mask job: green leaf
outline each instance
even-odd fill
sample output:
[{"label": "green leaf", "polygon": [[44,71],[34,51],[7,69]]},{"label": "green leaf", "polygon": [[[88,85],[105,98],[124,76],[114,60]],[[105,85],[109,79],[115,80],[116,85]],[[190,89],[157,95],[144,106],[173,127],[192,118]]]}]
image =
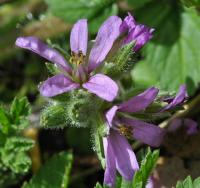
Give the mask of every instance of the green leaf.
[{"label": "green leaf", "polygon": [[9,130],[9,128],[10,122],[9,117],[5,109],[1,106],[0,107],[0,131],[5,134],[7,134]]},{"label": "green leaf", "polygon": [[195,6],[199,7],[200,5],[200,0],[181,0],[181,1],[185,6],[190,7],[195,7]]},{"label": "green leaf", "polygon": [[[140,22],[148,25],[155,28],[154,37],[152,41],[148,44],[144,50],[145,59],[145,63],[147,67],[146,70],[153,71],[154,77],[158,79],[154,84],[165,90],[170,90],[172,91],[177,90],[180,84],[186,83],[188,87],[190,93],[194,92],[195,87],[197,87],[199,81],[200,63],[200,54],[198,50],[200,47],[200,18],[197,14],[193,9],[183,9],[174,1],[166,1],[162,0],[158,2],[153,2],[148,4],[143,8],[139,9],[137,16]],[[137,72],[137,65],[134,71]]]},{"label": "green leaf", "polygon": [[136,88],[137,86],[137,85],[141,87],[145,87],[144,88],[151,86],[149,85],[155,85],[153,84],[157,83],[158,79],[156,76],[157,76],[153,70],[152,70],[150,66],[147,66],[147,62],[143,61],[142,61],[138,63],[137,62],[136,68],[133,68],[131,72],[133,80],[134,80]]},{"label": "green leaf", "polygon": [[31,113],[31,110],[30,105],[26,97],[22,97],[24,98],[15,98],[12,103],[10,110],[10,112],[13,122],[11,123],[16,124],[22,123],[20,122]]},{"label": "green leaf", "polygon": [[103,186],[101,186],[101,184],[97,182],[97,183],[94,188],[103,188]]},{"label": "green leaf", "polygon": [[145,187],[152,171],[155,166],[156,163],[159,156],[159,152],[160,151],[156,150],[152,152],[149,150],[144,160],[142,161],[140,169],[135,173],[132,183],[132,188],[145,188]]},{"label": "green leaf", "polygon": [[187,176],[187,178],[186,179],[182,181],[178,181],[176,185],[176,188],[199,188],[200,186],[200,177],[196,178],[193,182],[191,176]]},{"label": "green leaf", "polygon": [[113,0],[77,0],[75,3],[74,0],[46,0],[46,2],[49,7],[49,11],[53,13],[54,15],[59,17],[68,22],[70,22],[72,23],[76,21],[81,18],[84,18],[91,19],[95,17],[107,7],[111,5],[115,1]]},{"label": "green leaf", "polygon": [[177,188],[183,188],[182,183],[179,181],[178,180],[176,187]]},{"label": "green leaf", "polygon": [[26,152],[32,148],[34,144],[33,140],[27,138],[19,137],[9,137],[11,138],[7,138],[4,148],[3,147],[0,151],[1,155],[1,159],[4,165],[12,170],[13,172],[18,173],[23,173],[21,174],[28,172],[29,168],[30,168],[31,162],[30,158],[27,156]]},{"label": "green leaf", "polygon": [[193,187],[195,188],[199,188],[200,186],[200,177],[199,177],[195,179],[193,183]]},{"label": "green leaf", "polygon": [[133,7],[134,8],[138,8],[143,6],[147,3],[153,0],[138,0],[140,1],[136,0],[127,0],[129,5]]},{"label": "green leaf", "polygon": [[188,176],[183,182],[183,187],[192,188],[193,188],[193,185],[192,180],[190,176]]},{"label": "green leaf", "polygon": [[30,181],[30,182],[24,185],[23,188],[67,188],[69,183],[69,177],[71,169],[73,157],[71,152],[63,152],[54,156],[45,163],[37,173],[33,177]]}]

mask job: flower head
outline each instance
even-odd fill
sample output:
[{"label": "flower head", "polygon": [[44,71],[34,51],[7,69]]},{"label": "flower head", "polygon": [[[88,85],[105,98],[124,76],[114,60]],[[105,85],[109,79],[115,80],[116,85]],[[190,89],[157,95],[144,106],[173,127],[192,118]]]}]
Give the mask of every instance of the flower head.
[{"label": "flower head", "polygon": [[129,13],[127,17],[126,17],[122,23],[121,27],[120,28],[121,32],[126,32],[127,34],[123,42],[123,44],[127,44],[133,41],[135,42],[134,51],[137,51],[150,40],[153,36],[154,35],[152,35],[155,29],[147,27],[147,26],[141,24],[137,24],[133,16]]},{"label": "flower head", "polygon": [[[93,93],[107,101],[112,101],[117,96],[118,90],[118,86],[112,79],[107,76],[103,74],[97,74],[93,75],[93,71],[101,64],[110,50],[114,42],[118,37],[120,33],[119,29],[122,21],[119,17],[115,16],[111,16],[106,20],[100,28],[96,37],[95,42],[89,54],[87,54],[88,31],[87,26],[87,20],[83,19],[78,21],[73,27],[72,29],[70,38],[71,56],[70,60],[68,61],[57,51],[49,47],[45,44],[35,37],[19,37],[16,41],[16,45],[22,48],[30,50],[36,53],[51,62],[55,63],[58,67],[61,73],[46,80],[40,87],[40,92],[43,96],[50,97],[82,87],[86,89],[91,93]],[[86,61],[86,54],[88,57],[88,61]]]},{"label": "flower head", "polygon": [[[104,143],[106,140],[106,144],[104,144],[105,155],[106,159],[106,170],[104,179],[104,183],[108,185],[113,185],[115,177],[116,170],[118,170],[121,175],[127,180],[132,180],[134,172],[138,169],[138,165],[133,150],[132,152],[131,147],[126,139],[126,138],[134,138],[139,140],[149,145],[154,147],[158,147],[161,143],[164,137],[165,131],[157,126],[149,123],[144,122],[135,118],[126,117],[128,116],[123,113],[134,113],[143,110],[147,107],[153,102],[156,97],[158,93],[158,89],[153,87],[148,89],[142,93],[136,96],[121,104],[112,107],[106,114],[106,119],[110,130],[108,136],[104,138]],[[121,159],[125,159],[120,161],[117,157],[112,157],[117,155]]]}]

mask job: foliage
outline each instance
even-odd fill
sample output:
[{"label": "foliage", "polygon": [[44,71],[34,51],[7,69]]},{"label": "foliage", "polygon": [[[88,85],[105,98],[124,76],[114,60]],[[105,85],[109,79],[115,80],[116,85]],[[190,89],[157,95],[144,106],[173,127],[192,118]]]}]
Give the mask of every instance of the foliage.
[{"label": "foliage", "polygon": [[191,176],[188,176],[185,180],[181,181],[178,181],[176,185],[176,188],[196,188],[200,187],[200,177],[196,178],[193,182]]},{"label": "foliage", "polygon": [[12,103],[10,109],[4,108],[2,105],[0,108],[0,134],[1,138],[0,151],[0,167],[1,165],[0,172],[1,176],[0,187],[6,186],[6,185],[14,183],[23,175],[27,173],[31,165],[31,161],[26,152],[32,148],[34,144],[33,140],[26,138],[21,135],[21,131],[25,129],[28,125],[28,120],[27,118],[31,111],[30,106],[26,97],[23,98],[15,98]]},{"label": "foliage", "polygon": [[[156,3],[153,1],[147,4],[141,8],[137,9],[137,16],[141,22],[145,23],[155,28],[154,37],[152,41],[148,44],[144,51],[145,58],[143,64],[138,63],[133,72],[133,78],[135,78],[137,74],[137,71],[145,71],[149,69],[148,73],[149,72],[153,71],[154,77],[149,85],[157,85],[161,88],[165,90],[169,90],[173,91],[177,89],[181,83],[186,83],[191,94],[195,89],[199,81],[199,77],[198,74],[200,70],[199,62],[200,60],[200,56],[198,52],[200,41],[198,42],[200,38],[200,18],[195,10],[191,9],[186,9],[182,7],[174,1],[168,1],[162,0]],[[190,35],[190,31],[193,31],[193,36]],[[141,81],[136,78],[139,83]],[[165,7],[164,12],[163,7]]]},{"label": "foliage", "polygon": [[94,33],[96,32],[99,26],[107,17],[112,15],[117,14],[117,8],[115,4],[114,5],[115,0],[87,0],[77,0],[75,4],[73,0],[64,1],[62,0],[45,0],[49,7],[49,11],[56,16],[60,17],[61,18],[67,22],[72,23],[79,19],[80,18],[86,18],[90,20],[88,21],[91,21],[90,31]]},{"label": "foliage", "polygon": [[199,7],[200,5],[200,1],[198,0],[181,0],[182,3],[188,7],[192,7],[196,6]]},{"label": "foliage", "polygon": [[69,183],[69,177],[71,169],[73,158],[72,153],[70,152],[63,152],[55,155],[44,164],[39,170],[36,175],[34,175],[30,182],[24,184],[23,187],[24,188],[39,188],[37,187],[46,188],[50,188],[48,187],[55,188],[59,188],[57,187],[63,188],[67,188]]},{"label": "foliage", "polygon": [[159,152],[160,151],[156,150],[152,152],[149,150],[145,157],[146,158],[142,161],[141,166],[139,171],[137,171],[134,177],[132,184],[132,188],[137,188],[142,187],[140,188],[145,188],[145,187],[147,183],[151,173],[156,164],[157,160],[159,156]]}]

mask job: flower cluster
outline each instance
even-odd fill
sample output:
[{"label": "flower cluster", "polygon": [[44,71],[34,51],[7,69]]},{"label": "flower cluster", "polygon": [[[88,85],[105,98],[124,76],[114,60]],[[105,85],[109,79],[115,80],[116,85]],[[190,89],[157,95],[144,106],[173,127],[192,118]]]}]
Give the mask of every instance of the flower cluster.
[{"label": "flower cluster", "polygon": [[[41,95],[48,97],[52,97],[76,90],[82,89],[87,91],[91,94],[94,94],[105,101],[112,102],[118,95],[119,87],[117,83],[108,76],[99,72],[109,53],[116,48],[116,42],[118,48],[133,42],[134,44],[132,51],[136,52],[151,39],[154,29],[141,24],[136,23],[132,15],[128,14],[128,16],[123,20],[117,16],[111,16],[103,23],[98,32],[92,48],[88,48],[88,36],[87,19],[82,19],[76,22],[72,28],[70,37],[71,57],[67,60],[56,50],[48,46],[35,37],[19,37],[16,41],[16,45],[34,52],[44,58],[56,65],[59,73],[48,79],[41,84],[39,88]],[[134,174],[139,168],[137,160],[131,146],[128,141],[130,139],[136,139],[153,147],[159,147],[165,134],[164,130],[150,122],[134,117],[135,113],[145,111],[156,99],[159,92],[157,88],[152,87],[120,104],[113,103],[113,106],[107,103],[99,111],[103,117],[104,124],[107,130],[102,139],[103,143],[106,166],[104,179],[104,183],[111,187],[115,184],[116,174],[117,170],[125,180],[132,180]],[[180,91],[175,98],[164,98],[163,101],[168,103],[166,106],[160,109],[159,113],[169,110],[184,102],[186,95],[186,87],[182,85]]]}]

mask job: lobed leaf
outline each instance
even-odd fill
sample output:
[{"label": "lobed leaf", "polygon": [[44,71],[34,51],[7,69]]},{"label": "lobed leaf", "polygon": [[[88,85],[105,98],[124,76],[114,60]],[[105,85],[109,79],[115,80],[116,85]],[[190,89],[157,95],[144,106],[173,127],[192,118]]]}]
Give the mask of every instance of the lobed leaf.
[{"label": "lobed leaf", "polygon": [[62,152],[54,156],[45,163],[33,177],[29,182],[23,185],[23,188],[59,188],[67,188],[69,183],[69,177],[71,169],[73,158],[72,153],[70,152]]}]

